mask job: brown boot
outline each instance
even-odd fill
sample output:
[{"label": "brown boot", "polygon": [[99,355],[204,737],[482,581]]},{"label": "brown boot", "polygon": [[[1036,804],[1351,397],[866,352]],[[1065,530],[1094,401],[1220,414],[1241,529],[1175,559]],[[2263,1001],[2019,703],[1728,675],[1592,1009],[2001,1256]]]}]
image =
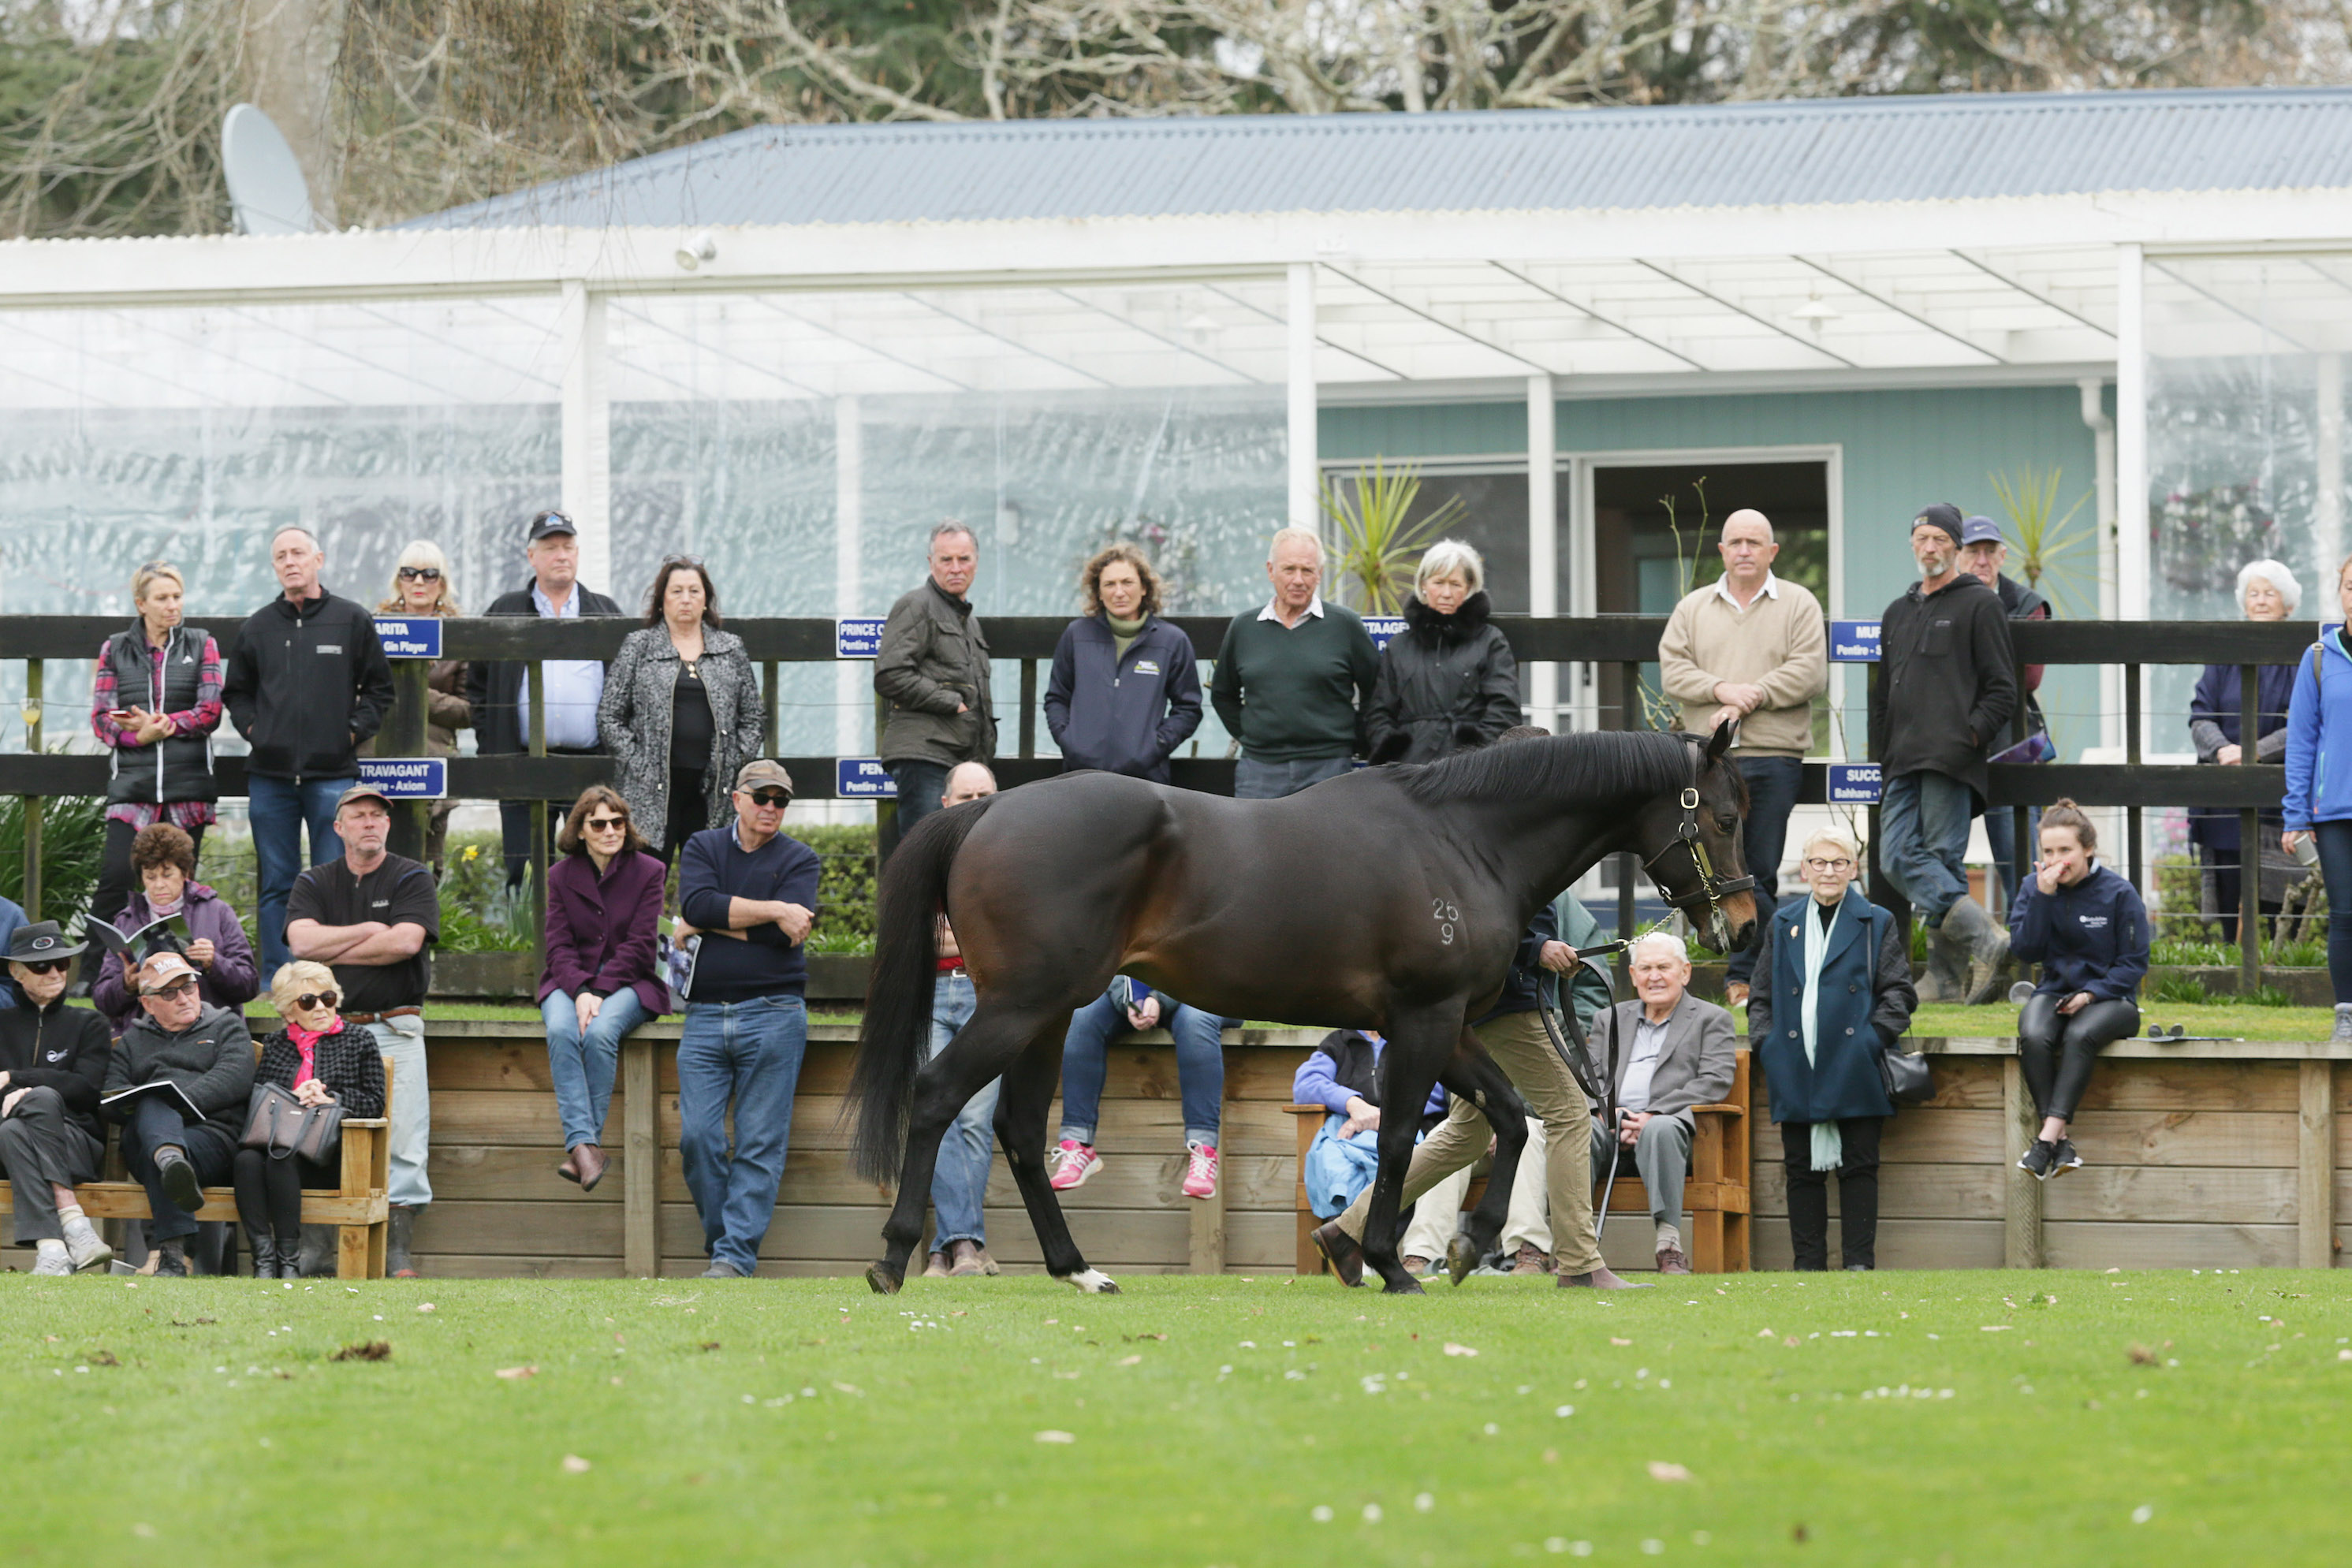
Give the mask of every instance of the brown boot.
[{"label": "brown boot", "polygon": [[1549,1256],[1529,1244],[1523,1242],[1517,1248],[1510,1273],[1514,1275],[1534,1275],[1551,1272],[1554,1266]]},{"label": "brown boot", "polygon": [[982,1277],[987,1271],[983,1254],[977,1244],[968,1239],[960,1239],[950,1244],[949,1273],[953,1277]]},{"label": "brown boot", "polygon": [[939,1251],[933,1251],[929,1254],[928,1263],[923,1271],[923,1278],[945,1279],[950,1277],[950,1271],[946,1255]]},{"label": "brown boot", "polygon": [[1318,1228],[1310,1233],[1310,1240],[1342,1284],[1350,1287],[1361,1286],[1363,1279],[1363,1255],[1360,1244],[1348,1235],[1336,1219]]},{"label": "brown boot", "polygon": [[598,1144],[589,1143],[575,1146],[570,1153],[578,1183],[583,1193],[594,1189],[606,1170],[607,1161]]},{"label": "brown boot", "polygon": [[1602,1264],[1588,1273],[1572,1275],[1565,1274],[1557,1277],[1557,1285],[1560,1288],[1590,1288],[1602,1290],[1631,1290],[1654,1288],[1651,1283],[1629,1281],[1616,1275]]},{"label": "brown boot", "polygon": [[1687,1257],[1678,1247],[1670,1245],[1659,1249],[1656,1253],[1657,1267],[1661,1275],[1689,1275],[1692,1271]]}]

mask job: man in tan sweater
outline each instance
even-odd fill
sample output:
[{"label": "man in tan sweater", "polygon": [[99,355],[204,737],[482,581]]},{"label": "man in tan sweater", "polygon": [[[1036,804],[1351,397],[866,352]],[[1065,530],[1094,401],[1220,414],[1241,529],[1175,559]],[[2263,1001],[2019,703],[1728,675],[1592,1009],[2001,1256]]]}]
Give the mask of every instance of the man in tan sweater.
[{"label": "man in tan sweater", "polygon": [[[1801,784],[1801,759],[1811,744],[1812,700],[1826,691],[1826,629],[1820,604],[1805,588],[1774,576],[1770,569],[1779,549],[1769,519],[1758,510],[1741,509],[1726,517],[1718,549],[1726,566],[1722,579],[1685,597],[1673,611],[1659,649],[1664,692],[1683,705],[1685,729],[1706,734],[1728,718],[1739,723],[1733,756],[1747,783],[1751,803],[1744,826],[1744,862],[1757,881],[1760,909],[1772,908],[1788,821]],[[1727,995],[1733,1007],[1746,1004],[1754,961],[1753,948],[1730,956]]]}]

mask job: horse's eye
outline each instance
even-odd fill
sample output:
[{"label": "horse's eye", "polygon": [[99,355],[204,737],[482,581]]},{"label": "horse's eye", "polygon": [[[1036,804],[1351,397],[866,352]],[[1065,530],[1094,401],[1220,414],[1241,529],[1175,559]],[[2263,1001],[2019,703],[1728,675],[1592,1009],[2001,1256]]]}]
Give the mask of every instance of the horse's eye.
[{"label": "horse's eye", "polygon": [[1719,815],[1717,821],[1718,830],[1727,835],[1736,832],[1739,825],[1739,819],[1735,815]]}]

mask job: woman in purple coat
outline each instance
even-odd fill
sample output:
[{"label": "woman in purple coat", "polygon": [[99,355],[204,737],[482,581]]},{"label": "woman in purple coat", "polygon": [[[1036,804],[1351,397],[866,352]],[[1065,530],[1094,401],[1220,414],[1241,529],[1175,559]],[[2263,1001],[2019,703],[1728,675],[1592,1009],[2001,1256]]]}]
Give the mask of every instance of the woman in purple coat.
[{"label": "woman in purple coat", "polygon": [[628,805],[615,789],[600,784],[583,792],[571,810],[556,843],[562,853],[548,876],[547,967],[538,988],[551,1060],[551,1070],[568,1153],[557,1174],[590,1191],[598,1184],[607,1165],[600,1143],[614,1083],[619,1042],[637,1025],[666,1011],[668,991],[657,970],[656,936],[667,871],[632,823]]},{"label": "woman in purple coat", "polygon": [[[208,886],[193,881],[197,852],[192,835],[171,822],[158,822],[138,831],[131,844],[129,864],[142,891],[131,896],[128,905],[110,915],[110,922],[126,936],[157,920],[179,916],[187,927],[186,955],[198,971],[200,997],[206,1005],[241,1013],[245,1004],[259,994],[260,983],[254,952],[236,912]],[[118,1038],[138,1014],[138,1004],[126,984],[122,956],[110,951],[93,986],[92,999]]]}]

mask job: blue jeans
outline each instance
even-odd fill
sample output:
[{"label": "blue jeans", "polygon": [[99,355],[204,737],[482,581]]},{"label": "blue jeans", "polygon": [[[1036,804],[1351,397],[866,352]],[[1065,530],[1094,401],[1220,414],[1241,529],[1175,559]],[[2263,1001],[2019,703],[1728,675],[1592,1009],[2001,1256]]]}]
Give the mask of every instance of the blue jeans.
[{"label": "blue jeans", "polygon": [[[957,1239],[985,1246],[983,1207],[993,1152],[992,1121],[1001,1086],[1001,1079],[992,1081],[971,1098],[947,1131],[940,1146],[930,1189],[937,1222],[931,1250],[944,1252]],[[940,973],[935,983],[929,1057],[938,1056],[971,1018],[976,1004],[974,986],[965,972]]]},{"label": "blue jeans", "polygon": [[[754,1272],[760,1247],[773,1218],[776,1195],[785,1163],[794,1094],[805,1049],[807,1024],[803,997],[786,993],[743,1002],[688,1003],[677,1052],[681,1151],[685,1177],[704,1228],[708,1256],[749,1275]],[[730,1157],[727,1130],[731,1101],[735,1135]]]},{"label": "blue jeans", "polygon": [[[1756,882],[1757,908],[1766,917],[1777,904],[1777,873],[1784,855],[1788,821],[1802,784],[1802,763],[1799,758],[1784,757],[1738,758],[1737,766],[1747,785],[1750,805],[1742,828],[1745,867]],[[1768,920],[1759,918],[1756,925],[1754,944],[1731,956],[1727,967],[1727,983],[1748,984],[1756,961],[1756,944],[1761,944]]]},{"label": "blue jeans", "polygon": [[1906,773],[1885,782],[1882,803],[1880,863],[1886,876],[1906,896],[1925,925],[1938,928],[1948,907],[1967,894],[1965,857],[1974,809],[1973,792],[1967,784],[1931,770]]},{"label": "blue jeans", "polygon": [[567,1150],[583,1144],[601,1144],[615,1075],[619,1045],[624,1037],[652,1016],[633,988],[624,988],[607,996],[584,1033],[579,1027],[575,996],[557,989],[541,1003],[552,1081]]},{"label": "blue jeans", "polygon": [[1280,799],[1350,771],[1353,763],[1346,756],[1286,762],[1265,762],[1244,756],[1237,760],[1234,795],[1237,799],[1261,800]]},{"label": "blue jeans", "polygon": [[897,787],[897,823],[900,835],[911,831],[918,821],[940,810],[950,766],[925,760],[903,760],[885,763]]},{"label": "blue jeans", "polygon": [[[332,830],[338,797],[357,779],[293,780],[248,775],[248,818],[255,846],[258,887],[257,915],[261,948],[263,987],[292,956],[285,941],[286,911],[292,884],[305,864],[320,864],[341,854],[341,843]],[[310,860],[301,860],[301,835],[308,827]]]},{"label": "blue jeans", "polygon": [[[1107,994],[1074,1013],[1066,1039],[1063,1070],[1063,1122],[1060,1137],[1087,1145],[1093,1144],[1108,1068],[1108,1048],[1112,1038],[1133,1031],[1122,1009]],[[1174,1040],[1187,1143],[1217,1144],[1220,1131],[1224,1071],[1221,1033],[1226,1020],[1180,1004],[1161,1019]],[[1163,1010],[1170,1006],[1171,998],[1160,997]]]}]

